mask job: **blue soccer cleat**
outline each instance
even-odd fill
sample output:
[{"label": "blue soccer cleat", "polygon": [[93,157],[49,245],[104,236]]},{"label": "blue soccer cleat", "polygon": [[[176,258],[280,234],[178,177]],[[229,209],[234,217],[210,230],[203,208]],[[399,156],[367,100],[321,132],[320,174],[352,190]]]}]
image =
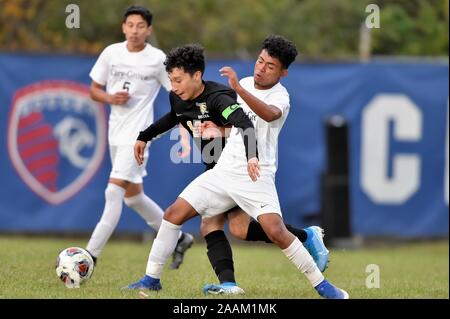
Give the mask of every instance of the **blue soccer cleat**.
[{"label": "blue soccer cleat", "polygon": [[324,272],[328,266],[329,258],[329,252],[325,245],[323,241],[324,233],[323,229],[317,226],[311,226],[305,229],[307,235],[307,240],[303,244],[313,258],[317,266],[321,272]]},{"label": "blue soccer cleat", "polygon": [[147,275],[145,275],[142,279],[123,288],[126,289],[131,289],[129,290],[138,289],[145,289],[149,290],[158,291],[162,289],[161,282],[160,284],[160,279],[156,279],[151,277]]},{"label": "blue soccer cleat", "polygon": [[323,280],[319,285],[315,287],[316,291],[318,292],[320,296],[326,299],[349,299],[349,294],[344,290],[334,286],[326,280]]},{"label": "blue soccer cleat", "polygon": [[245,294],[244,290],[238,286],[237,285],[236,283],[232,282],[226,282],[218,285],[212,284],[208,284],[204,286],[202,290],[204,294],[212,294],[217,295],[221,294],[230,295],[234,295]]}]

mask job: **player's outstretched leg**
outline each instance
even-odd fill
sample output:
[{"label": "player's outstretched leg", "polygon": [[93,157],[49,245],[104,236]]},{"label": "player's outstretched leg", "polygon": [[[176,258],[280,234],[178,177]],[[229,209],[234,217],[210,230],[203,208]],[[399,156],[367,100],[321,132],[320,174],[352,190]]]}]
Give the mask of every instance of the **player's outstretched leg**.
[{"label": "player's outstretched leg", "polygon": [[[133,195],[123,198],[126,205],[136,211],[147,223],[153,229],[158,233],[164,213],[160,206],[145,194],[141,184],[130,183],[126,196],[129,195]],[[171,269],[178,269],[183,261],[185,253],[192,245],[194,241],[192,235],[187,233],[180,232],[178,242],[173,254],[173,261],[171,265]]]},{"label": "player's outstretched leg", "polygon": [[125,287],[127,289],[141,289],[160,290],[161,288],[160,280],[165,264],[177,246],[181,226],[184,222],[197,215],[197,213],[190,204],[181,198],[178,198],[166,211],[158,233],[154,241],[149,256],[145,276],[140,280]]},{"label": "player's outstretched leg", "polygon": [[[328,265],[329,257],[329,252],[323,241],[324,232],[319,226],[312,226],[305,229],[300,229],[288,224],[285,224],[286,228],[302,242],[313,258],[318,267],[321,272],[325,271]],[[236,237],[248,241],[263,241],[269,243],[273,243],[264,231],[259,222],[250,218],[241,208],[236,208],[229,212],[228,215],[230,232]]]},{"label": "player's outstretched leg", "polygon": [[206,284],[202,290],[204,294],[213,294],[217,295],[222,294],[245,294],[244,290],[237,285],[234,273],[234,265],[231,247],[227,238],[222,230],[216,230],[206,235],[205,239],[207,243],[207,254],[210,262],[219,280],[220,284]]},{"label": "player's outstretched leg", "polygon": [[212,267],[215,272],[220,284],[206,284],[202,290],[204,294],[213,294],[217,295],[226,294],[244,294],[244,290],[237,285],[234,273],[234,265],[232,251],[230,244],[223,230],[225,219],[225,215],[220,215],[208,218],[202,218],[201,232],[207,244],[207,255]]},{"label": "player's outstretched leg", "polygon": [[268,236],[276,245],[280,247],[289,260],[302,272],[321,297],[329,299],[348,299],[349,297],[347,292],[334,286],[326,280],[320,271],[309,253],[302,244],[299,239],[287,230],[279,214],[272,213],[268,214],[259,215],[258,219]]},{"label": "player's outstretched leg", "polygon": [[158,290],[162,289],[160,282],[161,275],[165,264],[176,247],[178,236],[181,225],[174,224],[166,220],[163,220],[157,235],[154,241],[149,256],[145,276],[136,282],[124,287],[126,289],[141,289]]},{"label": "player's outstretched leg", "polygon": [[88,243],[86,249],[91,255],[94,261],[96,265],[97,260],[103,249],[116,227],[119,221],[122,212],[123,200],[126,191],[124,188],[112,183],[108,183],[107,187],[105,190],[105,204],[103,213],[101,218],[92,234]]}]

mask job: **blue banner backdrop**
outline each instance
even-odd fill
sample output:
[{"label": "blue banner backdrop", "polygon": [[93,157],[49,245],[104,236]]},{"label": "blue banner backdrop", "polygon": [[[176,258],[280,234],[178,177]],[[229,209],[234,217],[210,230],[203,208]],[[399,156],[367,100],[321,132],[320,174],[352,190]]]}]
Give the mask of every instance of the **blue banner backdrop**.
[{"label": "blue banner backdrop", "polygon": [[[304,227],[304,216],[320,212],[320,177],[325,167],[324,123],[332,115],[341,114],[350,124],[350,152],[352,227],[355,234],[376,236],[427,237],[448,235],[448,90],[449,64],[401,63],[344,64],[296,64],[291,66],[288,77],[282,81],[291,95],[291,111],[280,136],[277,186],[285,221]],[[0,54],[0,130],[4,137],[0,143],[4,155],[0,161],[2,183],[0,195],[0,231],[92,231],[101,215],[104,202],[104,191],[111,170],[106,139],[106,126],[109,107],[92,102],[89,98],[88,86],[90,82],[88,74],[95,61],[95,57],[13,54]],[[181,163],[172,163],[170,153],[177,150],[177,140],[168,133],[152,143],[144,186],[147,194],[166,209],[189,182],[203,171],[202,165],[194,163],[195,153]],[[218,69],[226,64],[234,67],[240,77],[251,75],[254,62],[210,61],[204,79],[227,83],[219,75]],[[135,214],[125,207],[117,231],[138,232],[146,230],[148,226]],[[167,94],[163,89],[156,100],[156,119],[169,110]],[[183,226],[187,230],[198,233],[199,218]]]}]

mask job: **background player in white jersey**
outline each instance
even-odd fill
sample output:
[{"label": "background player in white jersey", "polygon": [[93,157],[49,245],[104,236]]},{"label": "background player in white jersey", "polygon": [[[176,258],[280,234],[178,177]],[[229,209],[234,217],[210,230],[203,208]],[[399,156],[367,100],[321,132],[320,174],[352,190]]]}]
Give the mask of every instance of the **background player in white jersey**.
[{"label": "background player in white jersey", "polygon": [[[126,41],[108,46],[100,55],[90,73],[92,79],[91,90],[91,96],[94,100],[111,105],[108,137],[112,167],[108,185],[105,191],[105,205],[103,213],[90,239],[86,248],[91,254],[95,262],[118,223],[121,215],[123,202],[138,213],[154,230],[158,231],[162,222],[163,211],[153,200],[146,196],[143,190],[143,177],[147,175],[145,164],[139,167],[133,157],[133,147],[139,132],[153,122],[154,110],[154,102],[162,84],[168,91],[172,89],[164,67],[165,53],[146,42],[152,31],[152,15],[148,9],[142,7],[132,6],[125,11],[122,26]],[[193,243],[193,236],[180,231],[177,236],[178,242],[174,254],[172,268],[178,268],[183,259],[184,253]],[[148,145],[145,152],[145,163],[148,157]]]},{"label": "background player in white jersey", "polygon": [[[259,222],[271,241],[278,245],[299,270],[304,273],[312,285],[323,298],[348,298],[348,294],[326,281],[310,255],[297,238],[287,230],[282,220],[274,180],[276,165],[276,144],[279,131],[284,121],[283,118],[280,122],[267,124],[276,128],[273,133],[269,128],[265,133],[269,140],[270,145],[264,142],[258,146],[258,151],[249,153],[248,139],[243,139],[239,130],[234,128],[217,164],[214,168],[205,172],[188,185],[173,204],[166,210],[160,230],[153,244],[149,257],[145,276],[137,282],[129,285],[127,289],[143,289],[158,290],[162,288],[160,281],[164,266],[176,244],[179,229],[183,223],[199,214],[203,217],[213,217],[238,206]],[[187,79],[188,85],[184,84],[181,78],[179,85],[185,88],[199,87],[201,78],[195,71],[195,78]],[[241,109],[232,105],[222,112],[227,116]],[[280,109],[281,117],[289,106],[289,99],[283,100]],[[179,89],[177,94],[182,98],[189,98],[189,91]],[[292,61],[278,61],[283,67],[283,72],[287,75],[287,68]],[[246,135],[250,138],[255,135],[253,128],[250,125]],[[262,56],[270,63],[274,63],[276,58],[272,58],[267,54]],[[259,152],[263,153],[260,167],[257,156]],[[290,42],[278,36],[285,44]],[[261,126],[261,133],[265,132],[265,127]],[[256,120],[256,126],[261,124]],[[248,155],[255,153],[256,157]]]}]

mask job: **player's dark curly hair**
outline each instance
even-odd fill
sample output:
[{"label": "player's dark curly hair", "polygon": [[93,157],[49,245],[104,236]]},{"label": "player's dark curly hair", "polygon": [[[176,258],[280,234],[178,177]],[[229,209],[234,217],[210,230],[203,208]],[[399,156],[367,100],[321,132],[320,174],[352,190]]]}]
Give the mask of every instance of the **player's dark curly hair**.
[{"label": "player's dark curly hair", "polygon": [[262,45],[262,49],[267,51],[270,56],[278,59],[282,64],[286,70],[295,59],[298,53],[294,43],[283,37],[278,35],[269,35],[264,41]]},{"label": "player's dark curly hair", "polygon": [[123,17],[123,23],[125,23],[128,16],[135,14],[140,15],[141,15],[144,20],[146,21],[148,26],[152,25],[153,16],[151,12],[147,9],[141,6],[136,6],[132,5],[125,10]]},{"label": "player's dark curly hair", "polygon": [[204,48],[197,44],[190,44],[182,46],[172,49],[168,54],[164,63],[166,67],[166,71],[170,73],[173,68],[183,68],[185,72],[189,73],[192,76],[195,72],[200,71],[203,75],[205,68]]}]

